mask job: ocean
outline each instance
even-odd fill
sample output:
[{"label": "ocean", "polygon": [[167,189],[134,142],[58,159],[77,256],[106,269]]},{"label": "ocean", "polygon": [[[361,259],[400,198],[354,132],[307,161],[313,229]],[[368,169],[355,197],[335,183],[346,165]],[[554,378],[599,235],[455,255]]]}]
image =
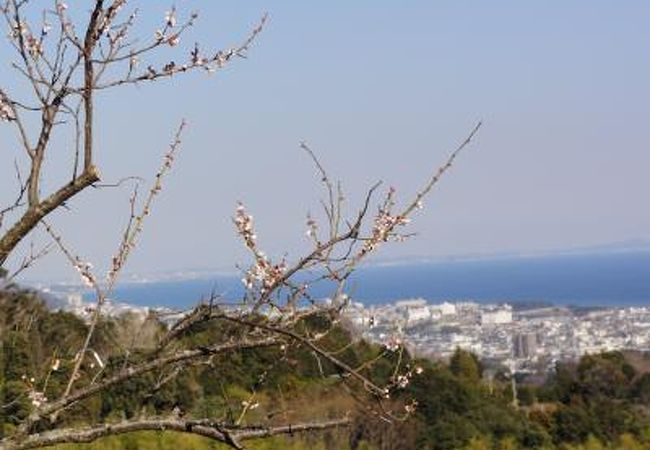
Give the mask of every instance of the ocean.
[{"label": "ocean", "polygon": [[[650,251],[630,251],[618,253],[578,254],[417,263],[384,264],[359,268],[348,283],[348,292],[354,300],[368,305],[386,303],[401,299],[422,297],[432,302],[469,300],[481,303],[506,302],[517,304],[536,303],[583,307],[596,306],[650,306]],[[209,296],[213,292],[230,299],[241,298],[242,286],[238,276],[215,276],[211,278],[175,281],[123,284],[116,289],[113,296],[117,300],[144,306],[163,306],[175,308],[186,308]],[[317,297],[326,297],[332,292],[324,287],[313,289],[312,294]]]}]

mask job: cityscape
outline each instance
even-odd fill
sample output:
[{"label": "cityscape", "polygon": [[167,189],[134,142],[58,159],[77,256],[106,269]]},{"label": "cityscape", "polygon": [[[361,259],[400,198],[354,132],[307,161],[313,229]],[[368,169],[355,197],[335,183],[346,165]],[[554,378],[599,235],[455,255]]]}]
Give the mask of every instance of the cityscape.
[{"label": "cityscape", "polygon": [[[476,353],[487,365],[504,367],[520,373],[541,373],[553,370],[557,362],[576,360],[584,355],[616,350],[650,351],[650,307],[606,307],[578,308],[562,306],[499,303],[488,304],[471,301],[447,301],[436,303],[419,298],[400,300],[387,304],[367,306],[359,302],[351,302],[344,311],[345,323],[361,337],[376,343],[398,343],[419,356],[435,359],[448,359],[458,347]],[[81,294],[73,291],[46,291],[46,297],[51,308],[65,310],[86,318],[90,317],[93,304],[84,301]],[[108,300],[103,306],[104,313],[113,316],[133,314],[145,317],[152,311],[159,312],[166,322],[171,323],[182,316],[170,309],[139,306]]]},{"label": "cityscape", "polygon": [[446,360],[457,348],[468,350],[478,355],[484,362],[496,366],[505,366],[514,372],[544,372],[552,370],[558,361],[577,360],[581,355],[617,350],[650,351],[650,307],[600,308],[575,308],[555,306],[513,306],[509,304],[480,304],[472,301],[431,303],[424,299],[412,299],[379,306],[366,307],[360,303],[353,303],[346,312],[346,316],[363,337],[371,341],[383,343],[398,340],[417,355]]}]

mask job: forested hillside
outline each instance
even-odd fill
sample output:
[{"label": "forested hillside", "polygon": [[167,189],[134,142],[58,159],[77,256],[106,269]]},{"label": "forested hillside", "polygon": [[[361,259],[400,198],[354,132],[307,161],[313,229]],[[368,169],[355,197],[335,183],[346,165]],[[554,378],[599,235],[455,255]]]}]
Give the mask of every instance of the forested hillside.
[{"label": "forested hillside", "polygon": [[[632,449],[650,448],[647,410],[650,405],[650,373],[645,372],[648,360],[640,354],[630,358],[618,352],[587,356],[577,363],[559,364],[555,373],[542,383],[519,382],[519,409],[512,407],[510,381],[505,370],[484,382],[481,363],[475,356],[460,350],[446,363],[412,359],[407,353],[393,354],[413,369],[414,374],[390,400],[398,407],[411,408],[406,399],[417,399],[416,412],[406,420],[381,421],[366,402],[356,398],[354,390],[346,388],[346,377],[313,356],[306,348],[284,356],[269,348],[239,351],[235,357],[210,359],[209,364],[195,365],[169,378],[152,371],[118,390],[108,390],[75,405],[65,419],[70,426],[91,420],[113,424],[145,413],[205,417],[239,423],[275,423],[301,419],[348,414],[354,419],[350,427],[249,443],[252,449],[436,449],[504,449],[530,448],[603,449]],[[83,321],[69,313],[49,311],[35,295],[21,291],[5,291],[0,298],[0,324],[2,332],[0,391],[2,435],[9,435],[30,412],[35,402],[45,402],[61,393],[72,362],[87,329]],[[104,366],[124,364],[126,359],[137,360],[139,352],[154,347],[165,327],[153,318],[144,322],[131,315],[101,322],[90,347],[94,356],[88,363],[97,365],[94,377],[101,378]],[[176,448],[219,449],[221,444],[180,433],[146,432],[113,437],[75,448],[152,449]],[[353,367],[384,352],[384,347],[356,341],[341,327],[330,332],[325,347],[338,350],[341,358]],[[371,380],[385,381],[394,376],[392,360],[384,358],[362,369]],[[208,343],[225,331],[208,323],[187,338]],[[214,411],[228,411],[227,417],[214,417]]]}]

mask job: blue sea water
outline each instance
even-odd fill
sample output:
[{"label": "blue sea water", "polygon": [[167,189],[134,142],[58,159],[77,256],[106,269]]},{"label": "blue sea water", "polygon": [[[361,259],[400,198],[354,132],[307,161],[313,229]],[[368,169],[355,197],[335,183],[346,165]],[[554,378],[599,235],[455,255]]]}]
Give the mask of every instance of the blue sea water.
[{"label": "blue sea water", "polygon": [[[526,257],[372,266],[359,269],[351,278],[348,285],[352,298],[368,305],[384,303],[406,298],[421,297],[433,302],[447,300],[471,300],[479,302],[543,303],[580,306],[650,306],[650,251],[612,253],[561,255],[538,257]],[[238,276],[216,276],[210,279],[131,284],[123,284],[113,293],[116,299],[138,305],[163,306],[181,308],[188,307],[210,296],[211,292],[222,294],[225,298],[238,299],[243,291]],[[322,288],[312,293],[318,297],[330,294],[329,289]]]}]

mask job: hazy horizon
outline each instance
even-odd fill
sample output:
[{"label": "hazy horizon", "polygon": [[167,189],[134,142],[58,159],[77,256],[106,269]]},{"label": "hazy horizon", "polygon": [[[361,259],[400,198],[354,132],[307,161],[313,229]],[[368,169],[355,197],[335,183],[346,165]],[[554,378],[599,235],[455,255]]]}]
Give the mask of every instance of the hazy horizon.
[{"label": "hazy horizon", "polygon": [[[394,267],[400,267],[472,263],[500,263],[506,261],[527,261],[572,258],[573,257],[604,257],[620,255],[641,255],[650,254],[650,240],[631,240],[584,247],[573,247],[562,249],[549,249],[544,251],[476,253],[438,255],[406,255],[378,257],[362,263],[356,271],[368,269],[373,270]],[[218,266],[191,266],[160,270],[125,271],[121,276],[122,284],[149,282],[159,283],[166,280],[179,281],[197,279],[210,280],[221,277],[236,278],[238,281],[242,271],[233,264]],[[84,285],[75,272],[62,277],[46,278],[33,277],[28,272],[22,279],[25,285],[44,287],[60,284]]]},{"label": "hazy horizon", "polygon": [[[622,307],[627,306],[647,306],[650,302],[650,248],[642,251],[614,251],[595,253],[571,253],[486,259],[469,259],[401,261],[397,263],[363,265],[347,280],[348,293],[354,301],[359,301],[367,305],[394,302],[402,299],[423,298],[433,303],[445,301],[475,301],[480,303],[553,304],[557,305]],[[187,308],[215,294],[228,302],[241,299],[245,292],[240,273],[191,271],[145,275],[133,278],[125,276],[124,281],[110,296],[114,300],[137,306]],[[47,283],[41,286],[60,298],[65,298],[67,293],[83,293],[88,300],[94,299],[94,292],[79,284],[61,283]],[[311,284],[310,293],[314,298],[328,298],[336,288],[331,282]]]}]

